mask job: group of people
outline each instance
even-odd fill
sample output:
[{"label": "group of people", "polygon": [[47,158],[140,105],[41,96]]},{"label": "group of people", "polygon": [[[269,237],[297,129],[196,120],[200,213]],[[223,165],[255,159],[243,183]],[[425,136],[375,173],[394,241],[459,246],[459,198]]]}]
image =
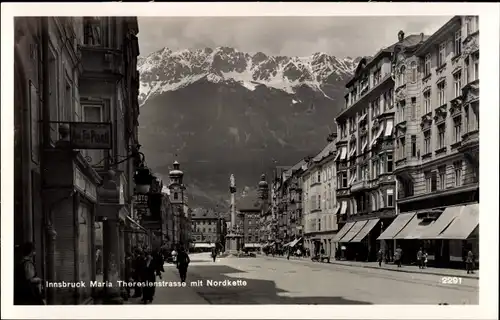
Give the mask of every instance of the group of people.
[{"label": "group of people", "polygon": [[[140,282],[155,282],[157,276],[162,277],[161,272],[164,272],[163,264],[164,262],[164,257],[162,252],[158,249],[152,251],[146,248],[135,248],[132,253],[126,253],[125,270],[125,276],[127,281],[139,283]],[[138,283],[133,289],[134,293],[133,298],[142,297],[142,302],[146,304],[153,301],[155,293],[155,286],[149,286],[141,287]],[[131,288],[126,287],[127,295],[129,297]]]}]

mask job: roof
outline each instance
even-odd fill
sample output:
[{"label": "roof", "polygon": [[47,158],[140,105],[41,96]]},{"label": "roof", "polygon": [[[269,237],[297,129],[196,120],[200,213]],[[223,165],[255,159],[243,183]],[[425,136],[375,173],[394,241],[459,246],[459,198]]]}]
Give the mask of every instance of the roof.
[{"label": "roof", "polygon": [[319,162],[331,154],[335,152],[336,148],[335,140],[331,142],[329,142],[325,148],[311,160],[313,160],[313,162]]},{"label": "roof", "polygon": [[218,216],[216,212],[212,210],[209,210],[201,208],[196,208],[192,210],[191,216],[191,220],[213,220],[218,219]]},{"label": "roof", "polygon": [[260,211],[261,209],[261,204],[260,200],[257,195],[258,194],[250,194],[246,196],[239,199],[236,203],[236,209],[241,212],[254,211]]},{"label": "roof", "polygon": [[359,78],[361,71],[367,68],[371,67],[372,64],[379,60],[384,54],[388,54],[393,52],[396,46],[411,47],[416,45],[426,40],[430,37],[422,34],[414,34],[406,37],[400,42],[397,42],[388,47],[384,48],[379,51],[372,57],[365,57],[360,60],[356,69],[354,76],[346,83],[346,87],[350,87],[355,80]]}]

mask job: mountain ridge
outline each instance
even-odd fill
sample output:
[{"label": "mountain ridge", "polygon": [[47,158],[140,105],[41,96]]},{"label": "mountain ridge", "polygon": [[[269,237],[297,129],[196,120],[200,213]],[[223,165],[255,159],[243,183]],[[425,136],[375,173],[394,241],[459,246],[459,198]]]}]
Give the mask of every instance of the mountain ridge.
[{"label": "mountain ridge", "polygon": [[345,83],[352,77],[358,58],[341,61],[335,57],[320,53],[305,57],[295,57],[271,56],[258,52],[251,55],[229,47],[220,47],[213,49],[183,50],[174,52],[166,47],[140,59],[138,66],[140,74],[140,119],[139,138],[149,166],[162,177],[167,177],[172,162],[178,159],[185,174],[185,180],[191,193],[190,206],[210,208],[227,205],[229,174],[234,173],[240,190],[254,190],[262,173],[267,173],[269,182],[272,168],[277,165],[293,165],[307,156],[313,156],[324,148],[327,136],[335,130],[334,118],[344,102]]}]

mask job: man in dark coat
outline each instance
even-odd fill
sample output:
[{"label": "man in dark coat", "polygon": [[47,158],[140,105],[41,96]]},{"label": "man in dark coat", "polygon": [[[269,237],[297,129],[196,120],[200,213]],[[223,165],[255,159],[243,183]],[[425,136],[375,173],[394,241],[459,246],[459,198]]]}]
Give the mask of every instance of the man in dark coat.
[{"label": "man in dark coat", "polygon": [[28,242],[22,245],[19,252],[20,256],[20,259],[16,261],[14,272],[15,272],[14,281],[14,305],[41,305],[45,304],[42,294],[41,283],[42,283],[41,279],[37,277],[34,261],[35,252],[33,243]]},{"label": "man in dark coat", "polygon": [[190,262],[190,259],[187,253],[184,248],[181,247],[178,254],[177,261],[177,269],[178,267],[180,277],[182,282],[186,282],[187,272],[188,266]]}]

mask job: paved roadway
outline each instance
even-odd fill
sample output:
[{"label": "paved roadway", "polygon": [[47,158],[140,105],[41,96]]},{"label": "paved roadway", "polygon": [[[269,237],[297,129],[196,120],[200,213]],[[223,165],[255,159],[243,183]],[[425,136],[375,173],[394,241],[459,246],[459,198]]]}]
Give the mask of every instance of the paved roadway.
[{"label": "paved roadway", "polygon": [[[248,258],[222,258],[213,263],[208,253],[190,255],[192,262],[188,271],[187,288],[175,288],[157,287],[154,304],[435,304],[443,303],[454,304],[479,304],[479,280],[463,278],[460,285],[441,284],[441,276],[398,272],[302,261],[288,261],[284,259]],[[206,280],[226,280],[246,280],[246,286],[226,287],[210,287]],[[177,269],[172,265],[165,265],[164,281],[178,281]],[[200,280],[204,284],[200,286],[190,285]]]}]

